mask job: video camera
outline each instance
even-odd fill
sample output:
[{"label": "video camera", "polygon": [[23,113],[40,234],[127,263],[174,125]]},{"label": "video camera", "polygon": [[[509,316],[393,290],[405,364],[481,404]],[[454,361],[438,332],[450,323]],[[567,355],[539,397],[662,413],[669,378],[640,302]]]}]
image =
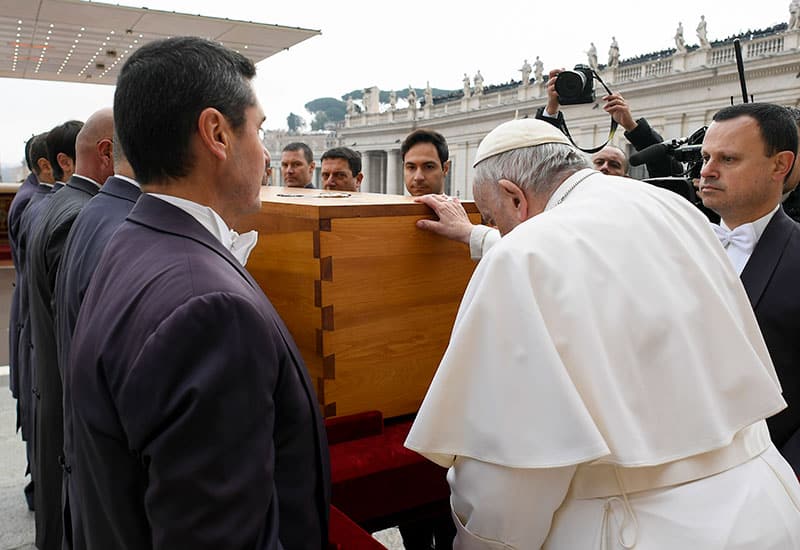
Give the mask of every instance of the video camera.
[{"label": "video camera", "polygon": [[691,179],[699,178],[703,160],[701,154],[701,148],[707,127],[703,126],[687,138],[681,138],[652,145],[630,156],[629,161],[632,166],[636,166],[669,157],[688,165],[684,174]]},{"label": "video camera", "polygon": [[594,90],[593,80],[596,76],[596,72],[589,66],[577,64],[572,71],[562,71],[557,75],[555,83],[555,90],[558,95],[558,100],[561,105],[568,105],[585,104],[594,102],[596,98]]},{"label": "video camera", "polygon": [[687,138],[675,139],[652,145],[630,156],[629,160],[630,164],[636,166],[670,157],[687,165],[682,177],[658,177],[645,179],[644,182],[679,194],[696,206],[712,223],[719,223],[719,215],[705,207],[696,193],[692,180],[699,179],[703,163],[701,152],[702,144],[707,127],[703,126]]}]

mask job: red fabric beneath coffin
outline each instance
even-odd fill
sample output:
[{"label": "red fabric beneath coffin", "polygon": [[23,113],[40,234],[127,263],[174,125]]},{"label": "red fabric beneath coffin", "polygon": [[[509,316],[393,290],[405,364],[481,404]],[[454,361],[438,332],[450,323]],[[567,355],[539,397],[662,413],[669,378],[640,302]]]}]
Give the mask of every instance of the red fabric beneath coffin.
[{"label": "red fabric beneath coffin", "polygon": [[376,540],[367,532],[360,527],[343,513],[335,507],[331,505],[330,512],[329,539],[328,550],[385,550],[385,547]]},{"label": "red fabric beneath coffin", "polygon": [[[416,519],[446,514],[449,518],[449,488],[445,479],[446,470],[437,466],[420,455],[402,446],[411,427],[412,420],[388,421],[381,434],[330,444],[332,491],[332,502],[357,523],[379,526],[383,518],[387,525],[393,524],[391,518]],[[366,416],[354,420],[370,422],[374,428],[374,414],[365,412]],[[342,430],[342,423],[346,424],[349,417],[336,421],[337,429]],[[359,430],[352,428],[353,433]]]},{"label": "red fabric beneath coffin", "polygon": [[339,417],[327,418],[325,422],[328,444],[333,445],[369,436],[382,435],[384,426],[382,414],[378,411],[368,411],[360,413]]}]

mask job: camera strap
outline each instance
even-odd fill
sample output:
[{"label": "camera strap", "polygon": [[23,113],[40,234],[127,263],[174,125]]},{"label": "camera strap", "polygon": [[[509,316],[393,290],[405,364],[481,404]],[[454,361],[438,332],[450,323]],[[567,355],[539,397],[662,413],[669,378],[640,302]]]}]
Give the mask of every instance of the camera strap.
[{"label": "camera strap", "polygon": [[[585,149],[581,147],[575,142],[568,129],[566,122],[566,116],[562,120],[562,130],[572,144],[577,148],[585,153],[592,154],[602,150],[613,138],[618,127],[618,122],[611,117],[611,122],[608,136],[605,142],[601,145],[593,148]],[[601,84],[610,96],[612,92],[599,76],[596,71],[592,71],[595,77]]]}]

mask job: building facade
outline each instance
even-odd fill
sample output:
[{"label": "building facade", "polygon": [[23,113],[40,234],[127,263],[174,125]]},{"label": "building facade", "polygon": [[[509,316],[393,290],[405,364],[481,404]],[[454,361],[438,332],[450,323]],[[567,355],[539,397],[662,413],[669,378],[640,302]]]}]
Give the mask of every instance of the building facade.
[{"label": "building facade", "polygon": [[[736,63],[734,38],[740,41],[748,99],[790,106],[800,106],[800,30],[783,25],[680,50],[673,49],[622,61],[613,67],[599,66],[598,73],[612,91],[621,93],[629,103],[634,118],[644,117],[667,140],[691,135],[695,130],[709,124],[716,110],[744,100]],[[384,110],[348,115],[343,126],[338,131],[338,142],[362,153],[364,177],[362,191],[396,194],[404,193],[400,145],[405,136],[416,128],[427,127],[441,132],[448,140],[452,164],[445,192],[471,200],[472,162],[481,139],[498,124],[516,118],[533,117],[537,109],[547,103],[545,83],[535,78],[532,82],[474,89],[467,87],[455,97],[435,99],[415,108],[396,109],[392,106],[382,106]],[[579,147],[588,148],[604,143],[608,136],[611,119],[602,109],[604,90],[598,86],[596,103],[561,107],[572,135]],[[620,129],[610,142],[630,153],[631,149]]]}]

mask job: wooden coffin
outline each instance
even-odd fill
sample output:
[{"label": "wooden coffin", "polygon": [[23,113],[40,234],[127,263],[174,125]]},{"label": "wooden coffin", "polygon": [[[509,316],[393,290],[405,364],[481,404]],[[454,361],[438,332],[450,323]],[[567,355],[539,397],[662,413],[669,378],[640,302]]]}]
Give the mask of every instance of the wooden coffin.
[{"label": "wooden coffin", "polygon": [[[314,189],[263,187],[261,212],[238,224],[239,230],[257,229],[259,241],[246,265],[286,323],[300,349],[315,385],[324,416],[329,417],[379,409],[387,418],[416,412],[445,350],[459,304],[474,267],[467,246],[415,228],[415,220],[434,217],[429,208],[403,196],[353,193],[346,197],[325,197],[327,193]],[[464,204],[474,224],[481,220],[476,207],[472,202]]]}]

